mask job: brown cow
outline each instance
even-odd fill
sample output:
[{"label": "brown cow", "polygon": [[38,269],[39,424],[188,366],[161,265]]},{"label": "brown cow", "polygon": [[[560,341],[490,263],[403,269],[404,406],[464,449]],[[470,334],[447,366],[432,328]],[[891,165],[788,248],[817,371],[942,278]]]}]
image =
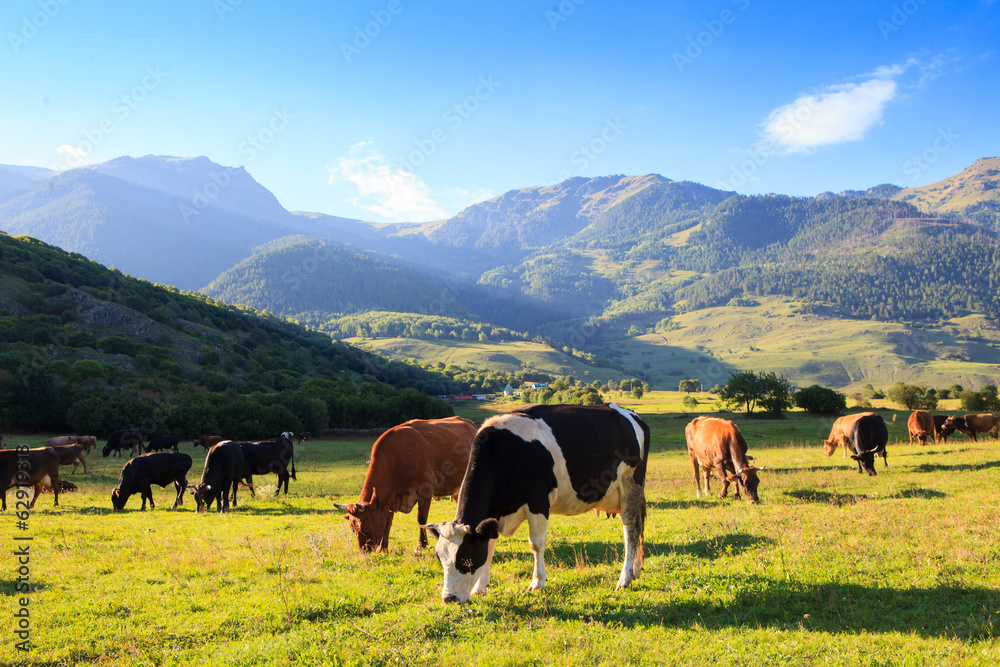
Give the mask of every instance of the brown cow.
[{"label": "brown cow", "polygon": [[73,444],[69,444],[53,446],[52,448],[56,450],[60,457],[60,465],[65,465],[74,464],[74,473],[78,463],[82,465],[86,475],[87,471],[86,461],[83,455],[87,450],[87,446],[80,442],[77,442]]},{"label": "brown cow", "polygon": [[347,512],[346,517],[357,536],[359,548],[363,551],[379,551],[388,549],[390,529],[395,512],[409,513],[416,504],[418,508],[419,547],[427,547],[426,524],[432,498],[458,494],[468,465],[472,442],[476,434],[476,428],[472,421],[458,417],[435,420],[412,420],[392,428],[381,435],[373,445],[369,469],[357,503],[336,504],[337,508]]},{"label": "brown cow", "polygon": [[45,446],[52,447],[78,443],[78,436],[74,435],[65,435],[63,436],[57,436],[49,439]]},{"label": "brown cow", "polygon": [[35,486],[34,495],[27,508],[33,508],[36,500],[41,492],[41,485],[47,485],[53,489],[54,501],[53,506],[58,506],[59,488],[59,454],[52,448],[43,447],[30,449],[23,445],[13,449],[0,451],[0,508],[6,510],[6,495],[9,488],[16,485],[20,487]]},{"label": "brown cow", "polygon": [[909,437],[909,444],[912,445],[915,437],[922,447],[927,444],[928,435],[936,435],[934,424],[934,420],[930,412],[923,410],[917,410],[910,415],[907,422]]},{"label": "brown cow", "polygon": [[863,416],[876,414],[872,412],[865,412],[839,417],[832,425],[830,433],[827,439],[823,440],[823,444],[827,457],[832,456],[837,449],[838,445],[843,447],[844,455],[845,458],[854,453],[853,450],[848,450],[851,444],[850,434],[855,422]]},{"label": "brown cow", "polygon": [[697,497],[701,497],[700,468],[705,469],[705,494],[709,495],[711,474],[713,468],[724,485],[719,498],[725,498],[730,482],[734,482],[736,486],[735,497],[739,499],[742,491],[745,502],[755,503],[759,501],[757,490],[759,482],[757,471],[761,469],[750,464],[746,455],[747,445],[738,427],[731,421],[713,417],[696,417],[684,428],[690,458],[693,466]]},{"label": "brown cow", "polygon": [[942,439],[952,434],[956,430],[962,433],[974,441],[978,442],[976,433],[988,433],[992,438],[997,439],[1000,428],[998,417],[993,414],[968,414],[961,417],[954,416],[949,418],[942,427]]},{"label": "brown cow", "polygon": [[220,436],[210,435],[204,435],[194,440],[193,446],[202,446],[207,451],[211,449],[215,445],[224,440],[224,438]]}]

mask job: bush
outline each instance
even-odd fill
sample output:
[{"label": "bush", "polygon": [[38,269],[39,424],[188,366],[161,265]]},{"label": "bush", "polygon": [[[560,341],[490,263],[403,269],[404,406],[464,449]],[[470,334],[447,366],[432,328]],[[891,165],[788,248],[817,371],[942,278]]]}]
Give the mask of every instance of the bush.
[{"label": "bush", "polygon": [[835,414],[846,408],[846,395],[818,385],[813,385],[796,392],[794,399],[797,406],[813,414]]}]

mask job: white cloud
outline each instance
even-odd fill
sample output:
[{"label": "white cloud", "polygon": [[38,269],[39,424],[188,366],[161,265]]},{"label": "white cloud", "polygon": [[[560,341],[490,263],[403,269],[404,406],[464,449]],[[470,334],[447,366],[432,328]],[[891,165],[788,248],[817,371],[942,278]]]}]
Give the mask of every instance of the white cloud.
[{"label": "white cloud", "polygon": [[70,168],[79,166],[85,163],[87,154],[83,149],[67,144],[62,144],[57,149],[57,153],[64,158],[66,167]]},{"label": "white cloud", "polygon": [[328,167],[330,184],[342,179],[358,187],[359,196],[352,203],[392,221],[403,221],[420,222],[447,218],[448,214],[437,202],[424,182],[415,174],[390,165],[388,159],[372,147],[372,141],[357,143],[350,148],[346,157],[342,157],[334,167]]},{"label": "white cloud", "polygon": [[762,148],[772,153],[793,153],[809,151],[820,146],[860,140],[871,127],[880,123],[887,104],[897,97],[898,89],[896,78],[903,73],[905,67],[895,65],[877,68],[864,82],[828,86],[812,94],[802,95],[793,102],[774,109],[764,123]]}]

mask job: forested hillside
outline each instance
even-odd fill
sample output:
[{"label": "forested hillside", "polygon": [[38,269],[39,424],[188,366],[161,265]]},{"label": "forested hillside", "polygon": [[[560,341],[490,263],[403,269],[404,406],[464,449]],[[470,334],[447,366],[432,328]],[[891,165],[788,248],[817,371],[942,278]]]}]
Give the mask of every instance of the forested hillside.
[{"label": "forested hillside", "polygon": [[312,311],[344,314],[367,310],[410,312],[427,312],[433,307],[441,314],[464,314],[466,310],[454,301],[444,302],[440,296],[446,289],[443,280],[402,262],[334,246],[324,240],[302,236],[291,236],[259,246],[252,255],[224,273],[201,291],[211,297],[230,303],[245,305],[282,316],[297,316]]},{"label": "forested hillside", "polygon": [[243,308],[223,305],[210,298],[138,280],[30,238],[0,235],[0,422],[4,429],[66,430],[104,435],[117,428],[140,427],[152,432],[172,432],[187,437],[213,432],[241,438],[272,436],[281,431],[318,431],[328,427],[389,426],[409,418],[447,416],[451,408],[415,389],[442,381],[442,374],[379,357],[331,340],[329,336]]}]

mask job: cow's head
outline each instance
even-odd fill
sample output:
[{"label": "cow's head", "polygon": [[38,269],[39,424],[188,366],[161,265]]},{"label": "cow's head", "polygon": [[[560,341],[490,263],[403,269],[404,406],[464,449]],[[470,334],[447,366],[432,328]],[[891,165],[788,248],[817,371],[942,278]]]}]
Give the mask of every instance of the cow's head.
[{"label": "cow's head", "polygon": [[875,455],[881,451],[878,447],[876,449],[863,452],[859,454],[852,454],[850,457],[859,463],[859,473],[863,471],[870,476],[876,476],[877,472],[874,466]]},{"label": "cow's head", "polygon": [[945,420],[945,421],[941,428],[941,438],[945,439],[956,431],[969,435],[970,431],[965,417],[958,417],[952,416]]},{"label": "cow's head", "polygon": [[123,510],[130,495],[128,492],[122,492],[118,486],[113,490],[111,499],[113,507],[117,512]]},{"label": "cow's head", "polygon": [[426,525],[427,530],[438,540],[434,550],[443,568],[444,578],[441,596],[444,602],[468,602],[476,586],[489,564],[490,555],[489,542],[498,537],[498,523],[496,519],[485,519],[474,529],[467,525],[453,522]]},{"label": "cow's head", "polygon": [[188,485],[187,489],[191,491],[197,504],[196,512],[201,512],[207,510],[206,499],[210,497],[211,489],[211,485],[206,483],[200,483],[196,484]]},{"label": "cow's head", "polygon": [[763,469],[763,467],[748,466],[740,472],[727,477],[727,481],[736,484],[737,488],[745,501],[749,503],[758,503],[759,501],[757,490],[759,483],[757,471]]},{"label": "cow's head", "polygon": [[102,449],[102,453],[103,457],[107,458],[112,450],[110,444],[106,444]]},{"label": "cow's head", "polygon": [[348,521],[357,538],[359,548],[365,552],[380,551],[388,549],[388,539],[393,517],[392,513],[383,507],[373,490],[371,501],[346,504],[335,504],[335,508],[345,511],[344,519]]},{"label": "cow's head", "polygon": [[839,443],[835,440],[829,440],[825,439],[821,442],[823,442],[824,451],[828,457],[833,455],[836,451],[839,445]]}]

